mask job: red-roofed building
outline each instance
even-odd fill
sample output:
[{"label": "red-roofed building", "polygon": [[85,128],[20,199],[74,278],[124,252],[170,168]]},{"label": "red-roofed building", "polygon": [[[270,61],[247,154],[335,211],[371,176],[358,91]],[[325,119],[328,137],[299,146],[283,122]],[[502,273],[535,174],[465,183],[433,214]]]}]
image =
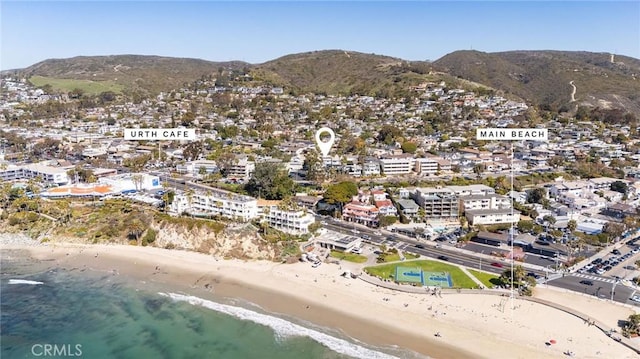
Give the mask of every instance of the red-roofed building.
[{"label": "red-roofed building", "polygon": [[385,191],[381,190],[374,190],[373,192],[372,190],[373,200],[376,201],[382,201],[386,199],[387,199],[387,194]]},{"label": "red-roofed building", "polygon": [[342,217],[345,221],[349,221],[358,223],[363,224],[369,226],[377,226],[378,222],[378,217],[380,213],[377,207],[370,205],[360,203],[356,202],[352,202],[344,205]]},{"label": "red-roofed building", "polygon": [[391,201],[391,200],[386,199],[384,200],[375,201],[375,205],[378,209],[380,214],[384,216],[396,216],[397,214],[397,210],[396,208]]}]

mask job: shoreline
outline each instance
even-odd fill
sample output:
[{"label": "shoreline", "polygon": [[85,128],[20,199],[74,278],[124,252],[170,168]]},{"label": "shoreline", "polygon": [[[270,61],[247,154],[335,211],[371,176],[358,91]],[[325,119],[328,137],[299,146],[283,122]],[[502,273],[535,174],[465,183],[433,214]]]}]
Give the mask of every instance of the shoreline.
[{"label": "shoreline", "polygon": [[[341,271],[337,265],[326,264],[314,269],[308,263],[284,264],[262,261],[219,260],[200,253],[145,247],[114,245],[51,244],[38,246],[20,245],[3,245],[1,249],[27,250],[34,259],[51,261],[49,265],[68,269],[84,267],[101,271],[116,271],[121,275],[171,288],[184,288],[186,293],[206,299],[207,292],[212,290],[215,296],[240,299],[257,305],[265,311],[287,318],[294,318],[338,331],[349,337],[376,347],[397,347],[435,358],[561,358],[564,350],[574,350],[580,358],[636,358],[636,354],[606,337],[593,328],[588,328],[578,319],[554,309],[522,300],[516,300],[516,310],[505,310],[501,298],[479,294],[454,294],[439,298],[427,295],[403,293],[373,286],[360,280],[340,277]],[[545,341],[555,338],[562,346],[546,346]],[[589,346],[592,353],[579,353]],[[436,332],[442,333],[442,338],[433,337]]]}]

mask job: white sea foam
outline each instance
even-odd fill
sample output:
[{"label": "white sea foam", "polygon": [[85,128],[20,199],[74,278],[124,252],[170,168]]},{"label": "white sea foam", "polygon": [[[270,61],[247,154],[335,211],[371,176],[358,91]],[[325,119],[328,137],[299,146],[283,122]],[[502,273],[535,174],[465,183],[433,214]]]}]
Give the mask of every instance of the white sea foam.
[{"label": "white sea foam", "polygon": [[333,351],[356,358],[369,359],[389,359],[397,357],[361,346],[329,335],[321,332],[298,325],[280,318],[252,311],[241,307],[237,307],[218,303],[206,300],[197,297],[173,293],[158,293],[161,295],[177,301],[182,301],[187,302],[193,305],[197,305],[223,313],[227,314],[242,320],[246,320],[272,328],[275,332],[277,338],[282,338],[296,336],[306,336],[324,345]]},{"label": "white sea foam", "polygon": [[35,285],[39,285],[44,284],[43,282],[33,281],[29,280],[15,279],[10,279],[8,283],[9,284],[18,284]]}]

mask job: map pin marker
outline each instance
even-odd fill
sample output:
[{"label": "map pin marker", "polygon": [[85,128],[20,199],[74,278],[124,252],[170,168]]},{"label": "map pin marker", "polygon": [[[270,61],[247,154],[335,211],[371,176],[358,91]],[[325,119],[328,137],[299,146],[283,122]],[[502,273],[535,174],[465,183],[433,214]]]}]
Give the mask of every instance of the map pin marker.
[{"label": "map pin marker", "polygon": [[[315,137],[317,145],[321,152],[323,157],[327,157],[334,143],[335,139],[335,134],[333,130],[327,127],[323,127],[316,132]],[[330,136],[328,140],[324,141],[321,139],[321,135],[327,132]]]}]

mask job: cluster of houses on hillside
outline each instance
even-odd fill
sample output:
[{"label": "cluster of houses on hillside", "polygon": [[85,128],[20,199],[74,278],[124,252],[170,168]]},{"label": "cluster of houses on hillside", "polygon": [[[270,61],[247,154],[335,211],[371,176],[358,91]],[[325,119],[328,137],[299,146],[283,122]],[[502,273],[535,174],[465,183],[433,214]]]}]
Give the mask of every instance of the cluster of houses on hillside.
[{"label": "cluster of houses on hillside", "polygon": [[[1,131],[26,140],[23,148],[4,140],[0,145],[0,179],[4,181],[39,179],[48,185],[59,187],[42,193],[51,197],[116,195],[128,191],[158,191],[163,188],[158,177],[150,174],[152,169],[174,172],[194,181],[212,174],[224,174],[227,180],[247,181],[261,162],[281,162],[293,177],[304,179],[310,172],[306,164],[316,154],[313,135],[320,125],[334,128],[337,135],[336,146],[328,156],[318,158],[318,171],[355,177],[446,178],[454,175],[477,178],[487,175],[542,171],[589,156],[606,165],[619,163],[628,180],[607,178],[573,181],[558,180],[547,185],[548,205],[535,205],[540,218],[549,215],[556,218],[555,226],[562,226],[572,219],[578,221],[578,229],[590,233],[601,231],[605,223],[634,214],[638,205],[639,185],[631,179],[640,175],[640,153],[631,134],[635,130],[621,124],[602,128],[590,122],[572,122],[570,127],[553,119],[545,124],[551,134],[548,142],[533,141],[513,143],[513,151],[502,143],[485,143],[482,147],[470,148],[468,141],[477,127],[504,127],[521,124],[528,109],[526,104],[495,95],[482,95],[473,91],[451,88],[445,83],[426,83],[411,89],[412,97],[399,99],[377,98],[362,95],[332,96],[313,94],[292,95],[277,87],[220,86],[204,81],[196,88],[184,88],[136,103],[114,102],[48,118],[30,118],[24,106],[71,101],[66,95],[46,94],[23,79],[3,78],[0,96],[0,122],[4,123]],[[439,229],[460,226],[461,219],[472,225],[510,224],[519,222],[522,214],[513,208],[512,202],[526,203],[527,193],[496,194],[493,188],[483,185],[399,188],[394,193],[378,189],[364,190],[342,208],[341,219],[374,227],[385,217],[403,217],[415,228]],[[261,217],[274,227],[290,233],[305,234],[314,218],[309,212],[320,198],[296,196],[297,208],[284,208],[279,204],[213,188],[188,193],[178,191],[167,211],[177,214],[186,213],[196,216],[221,216],[247,222]],[[196,127],[201,147],[196,151],[187,151],[188,141],[141,143],[122,139],[123,128],[150,127]],[[69,175],[70,169],[93,163],[91,169],[100,187],[78,190],[77,179]],[[157,153],[156,160],[150,161],[137,173],[121,175],[126,160]],[[35,158],[29,154],[38,146],[53,140],[56,144]],[[383,126],[396,128],[398,134],[387,139],[380,136]],[[626,183],[628,191],[612,191],[612,185],[619,181]],[[625,143],[611,140],[620,136],[630,138]],[[403,146],[408,142],[416,146]]]}]

